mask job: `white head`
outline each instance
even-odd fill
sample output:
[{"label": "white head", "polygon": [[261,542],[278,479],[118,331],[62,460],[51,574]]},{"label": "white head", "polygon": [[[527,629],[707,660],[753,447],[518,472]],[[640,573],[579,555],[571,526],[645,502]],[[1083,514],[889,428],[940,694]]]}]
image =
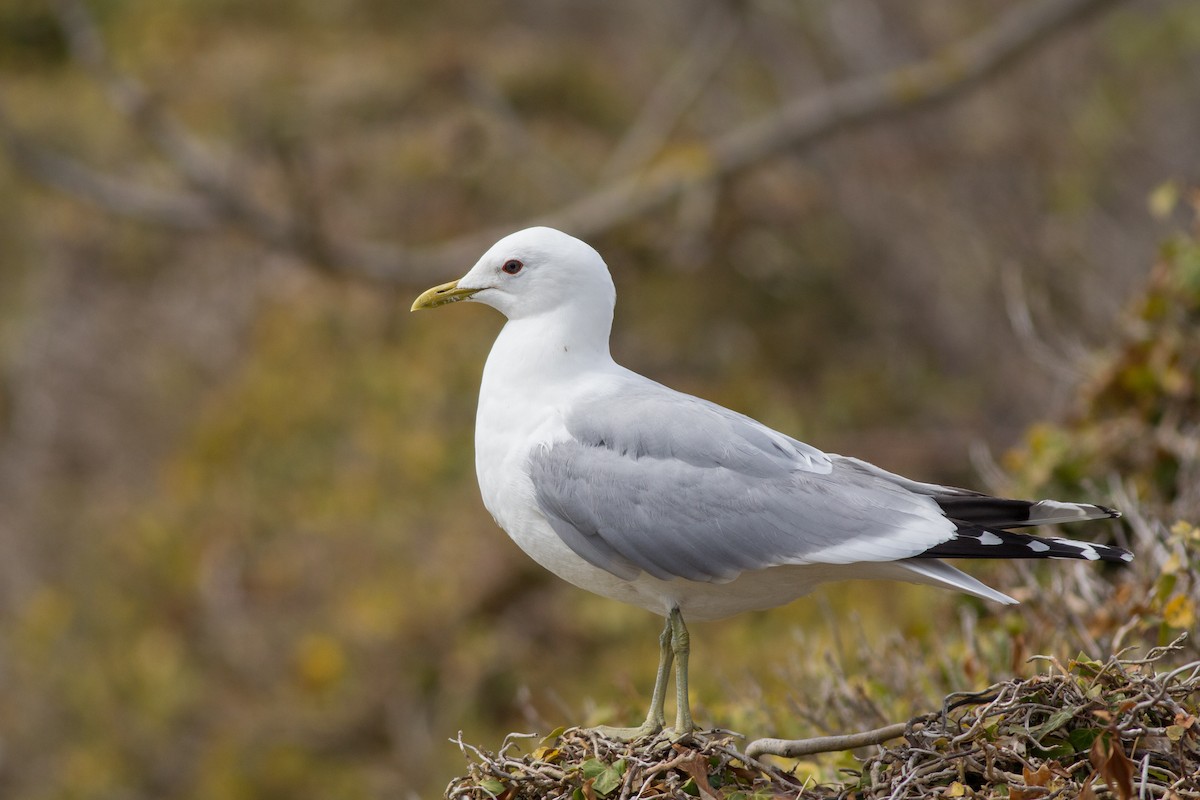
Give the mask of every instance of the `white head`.
[{"label": "white head", "polygon": [[462,279],[427,290],[414,302],[412,310],[435,307],[462,300],[485,303],[497,309],[511,320],[519,320],[561,310],[565,310],[581,321],[585,319],[610,324],[615,303],[615,289],[606,264],[596,250],[584,242],[552,228],[533,227],[508,235],[492,246]]}]

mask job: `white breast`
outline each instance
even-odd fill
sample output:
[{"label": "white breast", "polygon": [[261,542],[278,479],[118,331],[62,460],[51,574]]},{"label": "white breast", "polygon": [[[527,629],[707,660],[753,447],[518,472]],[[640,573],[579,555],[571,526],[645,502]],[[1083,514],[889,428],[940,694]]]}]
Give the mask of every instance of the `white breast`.
[{"label": "white breast", "polygon": [[595,368],[580,369],[569,350],[546,338],[545,332],[532,336],[528,327],[510,322],[500,334],[485,366],[476,421],[476,464],[477,476],[484,504],[497,522],[525,553],[546,569],[581,588],[633,603],[636,592],[625,582],[579,557],[559,538],[537,506],[528,468],[530,454],[535,448],[547,446],[568,436],[562,412],[580,392],[587,392],[594,382],[588,378]]}]

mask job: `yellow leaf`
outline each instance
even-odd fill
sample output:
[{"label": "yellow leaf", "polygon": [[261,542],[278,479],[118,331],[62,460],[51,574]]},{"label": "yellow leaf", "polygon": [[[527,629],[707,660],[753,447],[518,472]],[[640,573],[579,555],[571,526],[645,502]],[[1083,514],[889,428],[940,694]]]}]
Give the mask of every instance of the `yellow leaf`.
[{"label": "yellow leaf", "polygon": [[302,638],[295,650],[295,664],[298,676],[305,687],[312,691],[317,692],[328,689],[342,677],[346,667],[346,655],[340,643],[331,636],[323,634],[309,634]]},{"label": "yellow leaf", "polygon": [[960,782],[956,781],[950,784],[944,796],[949,797],[964,797],[966,791],[965,786]]},{"label": "yellow leaf", "polygon": [[560,756],[562,751],[560,749],[547,746],[540,746],[534,750],[531,756],[533,760],[543,762],[551,763]]},{"label": "yellow leaf", "polygon": [[1164,621],[1171,627],[1185,629],[1192,629],[1196,623],[1196,612],[1195,603],[1193,599],[1184,594],[1178,594],[1167,603],[1163,610]]},{"label": "yellow leaf", "polygon": [[1182,542],[1187,540],[1200,541],[1200,529],[1188,522],[1183,520],[1179,520],[1171,527],[1170,532],[1174,538]]},{"label": "yellow leaf", "polygon": [[1149,209],[1154,216],[1160,219],[1167,217],[1173,212],[1180,198],[1180,190],[1178,184],[1173,181],[1168,181],[1161,184],[1151,192],[1148,198]]}]

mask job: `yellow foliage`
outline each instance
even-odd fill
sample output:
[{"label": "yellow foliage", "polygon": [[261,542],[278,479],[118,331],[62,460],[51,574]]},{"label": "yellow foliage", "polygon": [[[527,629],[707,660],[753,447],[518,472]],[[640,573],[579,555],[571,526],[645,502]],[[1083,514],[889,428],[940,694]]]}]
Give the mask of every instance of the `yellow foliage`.
[{"label": "yellow foliage", "polygon": [[74,614],[74,607],[70,596],[64,592],[49,586],[45,586],[40,588],[26,606],[22,623],[24,638],[46,645],[61,635],[70,623]]},{"label": "yellow foliage", "polygon": [[1178,594],[1171,598],[1165,605],[1163,609],[1163,620],[1172,627],[1185,630],[1194,630],[1196,623],[1196,600],[1184,594]]},{"label": "yellow foliage", "polygon": [[296,645],[294,660],[297,677],[306,689],[315,693],[325,692],[341,680],[346,670],[347,660],[343,647],[338,640],[327,634],[311,633],[305,635]]}]

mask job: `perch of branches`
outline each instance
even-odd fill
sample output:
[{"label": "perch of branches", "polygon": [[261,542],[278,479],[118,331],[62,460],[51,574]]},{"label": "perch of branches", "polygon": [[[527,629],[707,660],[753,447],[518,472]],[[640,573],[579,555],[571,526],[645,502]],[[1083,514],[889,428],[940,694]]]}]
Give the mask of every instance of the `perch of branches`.
[{"label": "perch of branches", "polygon": [[[1014,798],[1099,797],[1200,798],[1200,661],[1167,668],[1167,660],[1183,652],[1183,637],[1136,660],[1114,656],[1103,662],[1082,658],[1064,665],[1042,656],[1051,668],[1047,674],[997,683],[980,692],[950,694],[940,710],[898,725],[849,736],[790,741],[757,740],[740,753],[728,732],[713,731],[676,744],[663,737],[628,744],[609,740],[594,731],[575,728],[554,733],[526,754],[514,753],[520,743],[511,735],[496,754],[454,739],[468,760],[468,773],[452,781],[446,791],[448,800],[538,800],[576,795],[614,800],[678,797],[788,796],[813,800],[852,796],[868,800],[956,796],[997,796],[997,791]],[[820,784],[760,760],[765,755],[797,757],[874,745],[903,736],[899,743],[883,746],[838,784]]]}]

